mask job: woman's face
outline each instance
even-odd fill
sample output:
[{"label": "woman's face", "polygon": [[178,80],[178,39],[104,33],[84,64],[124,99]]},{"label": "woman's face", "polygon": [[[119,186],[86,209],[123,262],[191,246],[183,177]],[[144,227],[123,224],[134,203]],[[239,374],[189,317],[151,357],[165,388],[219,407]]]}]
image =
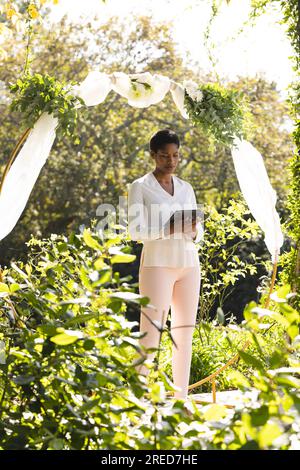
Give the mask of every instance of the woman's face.
[{"label": "woman's face", "polygon": [[164,147],[159,149],[156,153],[151,151],[151,154],[154,159],[156,163],[156,168],[160,170],[163,173],[173,173],[178,165],[179,157],[179,149],[176,143],[169,143],[164,145]]}]

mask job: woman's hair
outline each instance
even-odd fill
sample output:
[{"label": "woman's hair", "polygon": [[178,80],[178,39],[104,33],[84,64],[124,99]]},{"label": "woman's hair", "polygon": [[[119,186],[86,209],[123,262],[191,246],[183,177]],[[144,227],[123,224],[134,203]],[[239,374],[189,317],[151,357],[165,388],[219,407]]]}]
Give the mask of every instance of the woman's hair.
[{"label": "woman's hair", "polygon": [[159,149],[161,149],[166,145],[164,144],[172,143],[176,144],[179,148],[180,147],[180,143],[178,135],[173,131],[170,129],[164,129],[155,133],[151,138],[149,143],[149,147],[150,151],[152,151],[156,153]]}]

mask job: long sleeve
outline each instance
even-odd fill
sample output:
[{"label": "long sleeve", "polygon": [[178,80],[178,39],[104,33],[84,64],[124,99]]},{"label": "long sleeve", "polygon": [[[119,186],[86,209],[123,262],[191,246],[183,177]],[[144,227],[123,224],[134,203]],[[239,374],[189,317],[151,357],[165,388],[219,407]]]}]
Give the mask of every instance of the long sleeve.
[{"label": "long sleeve", "polygon": [[[203,234],[204,234],[202,225],[201,221],[196,224],[196,238],[194,240],[195,243],[198,243],[203,238]],[[197,204],[194,190],[191,184],[190,186],[190,199],[192,206],[191,208],[193,209],[197,209]],[[192,232],[193,236],[195,233],[193,232]]]},{"label": "long sleeve", "polygon": [[163,227],[160,227],[159,224],[148,223],[148,218],[146,212],[146,208],[144,204],[142,190],[140,182],[134,182],[130,184],[128,191],[128,231],[130,236],[132,240],[136,241],[140,240],[141,241],[154,240],[162,238],[165,238],[163,231]]}]

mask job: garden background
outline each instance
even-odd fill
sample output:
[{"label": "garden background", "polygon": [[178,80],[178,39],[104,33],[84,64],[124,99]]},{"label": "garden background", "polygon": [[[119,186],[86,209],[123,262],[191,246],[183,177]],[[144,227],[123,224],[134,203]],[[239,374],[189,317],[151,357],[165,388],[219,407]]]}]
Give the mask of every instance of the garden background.
[{"label": "garden background", "polygon": [[[65,16],[51,26],[51,15],[59,15],[60,1],[15,2],[2,2],[1,19],[1,148],[0,161],[3,168],[23,128],[22,113],[10,109],[11,95],[9,88],[25,72],[54,75],[56,80],[82,82],[89,70],[161,73],[180,82],[187,78],[202,83],[212,82],[245,92],[250,102],[254,122],[252,143],[262,153],[271,182],[278,195],[277,209],[286,235],[279,264],[275,295],[268,309],[263,309],[273,268],[260,231],[244,204],[228,149],[216,141],[213,146],[205,131],[182,120],[169,95],[158,105],[143,109],[131,108],[123,98],[111,93],[101,106],[88,108],[82,117],[78,115],[79,142],[73,144],[67,136],[57,139],[17,226],[0,244],[2,274],[1,285],[1,423],[2,449],[131,449],[144,448],[235,449],[298,448],[299,444],[299,270],[299,89],[296,81],[284,92],[287,81],[299,73],[299,2],[262,1],[248,2],[250,15],[239,31],[231,31],[238,46],[244,30],[255,30],[255,22],[267,17],[271,21],[282,20],[280,32],[290,46],[290,62],[278,63],[280,79],[271,80],[262,74],[242,74],[234,79],[222,75],[218,65],[218,51],[213,41],[212,27],[224,8],[234,8],[234,2],[211,2],[206,26],[195,42],[206,45],[206,63],[184,55],[175,40],[171,24],[148,15],[114,16],[101,23],[93,20],[69,22]],[[104,242],[95,230],[96,208],[102,201],[117,205],[119,196],[126,195],[126,184],[152,169],[147,144],[150,136],[160,127],[174,128],[182,141],[182,157],[177,175],[192,183],[199,203],[205,204],[205,242],[198,247],[203,276],[199,304],[199,319],[194,336],[191,384],[215,371],[238,351],[241,359],[218,377],[218,390],[241,389],[242,393],[253,392],[247,406],[233,410],[217,404],[198,407],[193,418],[186,414],[180,401],[173,404],[172,412],[164,410],[165,392],[171,389],[170,351],[171,339],[167,331],[163,333],[158,359],[152,372],[150,392],[131,366],[134,354],[138,349],[137,321],[141,300],[137,294],[137,277],[141,247],[121,232]],[[191,2],[190,9],[198,12],[202,2]],[[251,342],[246,351],[241,348],[246,338]],[[209,383],[196,391],[209,391]],[[139,419],[146,413],[150,421]],[[173,2],[165,2],[171,11]]]}]

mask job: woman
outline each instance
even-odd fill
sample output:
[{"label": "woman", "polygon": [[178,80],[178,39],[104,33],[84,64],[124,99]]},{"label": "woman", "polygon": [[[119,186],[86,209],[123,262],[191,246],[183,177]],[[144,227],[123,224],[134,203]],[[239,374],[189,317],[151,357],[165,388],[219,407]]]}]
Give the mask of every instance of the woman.
[{"label": "woman", "polygon": [[[149,297],[150,302],[155,308],[141,306],[140,333],[147,333],[140,340],[140,344],[147,348],[159,348],[160,332],[154,321],[159,322],[162,328],[165,326],[170,305],[171,307],[171,334],[174,340],[172,348],[172,366],[173,382],[179,388],[174,393],[175,398],[187,398],[192,350],[192,338],[197,314],[201,277],[198,251],[195,242],[199,241],[203,232],[200,221],[196,223],[167,225],[170,216],[175,210],[197,208],[195,194],[191,184],[174,175],[179,161],[179,137],[169,128],[157,132],[150,140],[150,153],[155,163],[155,169],[132,182],[128,190],[128,231],[132,240],[143,242],[139,272],[139,291],[141,295]],[[146,364],[137,366],[137,371],[147,377],[149,370]],[[151,362],[156,352],[152,352],[146,356]]]}]

